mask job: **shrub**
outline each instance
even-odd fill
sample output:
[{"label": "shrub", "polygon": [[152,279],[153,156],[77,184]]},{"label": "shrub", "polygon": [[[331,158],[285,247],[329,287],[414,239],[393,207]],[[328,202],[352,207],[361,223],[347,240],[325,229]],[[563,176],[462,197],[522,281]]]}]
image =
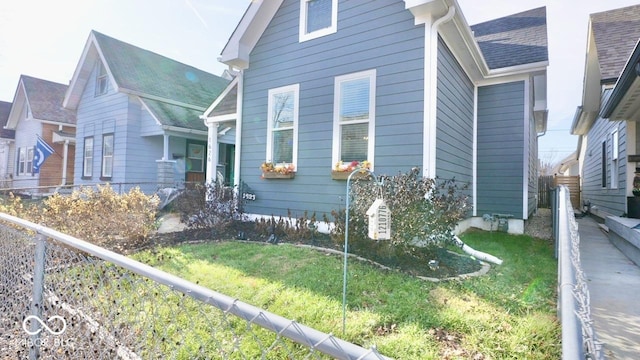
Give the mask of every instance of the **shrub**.
[{"label": "shrub", "polygon": [[188,187],[185,190],[179,197],[174,200],[173,209],[179,212],[182,220],[189,228],[197,230],[215,230],[219,232],[224,232],[232,229],[237,220],[243,220],[243,204],[237,197],[237,192],[216,182],[208,184],[195,184]]},{"label": "shrub", "polygon": [[[391,245],[409,251],[417,245],[426,246],[441,246],[452,240],[452,232],[459,221],[465,218],[469,210],[468,197],[465,193],[466,186],[459,186],[454,179],[446,180],[421,177],[419,168],[413,168],[409,172],[392,176],[384,175],[377,177],[382,186],[368,179],[358,179],[352,184],[350,193],[349,242],[356,247],[370,246],[371,242],[368,238],[368,218],[365,213],[377,197],[381,195],[391,212]],[[335,242],[344,242],[345,222],[345,209],[332,211],[336,226],[332,229],[332,236]]]},{"label": "shrub", "polygon": [[25,205],[19,197],[11,196],[8,202],[0,207],[0,211],[49,227],[69,235],[103,246],[114,248],[119,248],[122,240],[141,240],[147,238],[155,226],[155,218],[158,202],[157,196],[147,196],[137,187],[132,189],[126,194],[119,195],[108,185],[102,186],[98,185],[96,189],[88,187],[75,190],[69,195],[55,194],[45,199],[39,205],[33,204]]},{"label": "shrub", "polygon": [[255,227],[257,234],[271,242],[275,243],[281,241],[292,240],[296,241],[315,240],[318,235],[316,214],[314,213],[309,217],[307,210],[300,216],[294,219],[290,210],[286,219],[280,216],[277,220],[273,215],[269,219],[262,218],[255,220]]}]

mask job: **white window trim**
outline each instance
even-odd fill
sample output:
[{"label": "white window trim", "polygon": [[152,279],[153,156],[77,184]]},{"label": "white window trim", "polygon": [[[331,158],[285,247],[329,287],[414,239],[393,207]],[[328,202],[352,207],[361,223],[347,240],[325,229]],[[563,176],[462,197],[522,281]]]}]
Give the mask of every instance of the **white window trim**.
[{"label": "white window trim", "polygon": [[[193,143],[188,143],[188,149],[187,158],[192,162],[190,163],[198,162],[200,170],[195,170],[191,169],[190,172],[199,173],[204,173],[205,171],[205,154],[206,146],[203,144],[199,143],[195,143],[191,142]],[[200,148],[200,149],[202,156],[200,157],[196,157],[192,156],[191,150],[191,146]]]},{"label": "white window trim", "polygon": [[[93,175],[93,170],[94,146],[94,140],[93,135],[89,137],[85,137],[83,147],[83,177],[87,178],[91,178]],[[90,148],[91,151],[91,157],[87,156],[87,150]],[[87,144],[90,140],[90,147]]]},{"label": "white window trim", "polygon": [[611,182],[610,187],[612,189],[617,189],[619,180],[619,145],[618,130],[616,127],[611,133],[612,154],[611,161],[611,169],[610,178]]},{"label": "white window trim", "polygon": [[292,163],[287,165],[292,165],[297,172],[298,134],[299,103],[299,84],[290,85],[268,90],[268,105],[267,128],[266,156],[265,161],[270,162],[272,161],[273,147],[273,114],[273,98],[275,94],[284,93],[293,91],[294,95],[293,114],[293,136]]},{"label": "white window trim", "polygon": [[[376,97],[376,69],[359,72],[335,77],[334,88],[333,143],[332,148],[332,168],[342,159],[340,158],[341,134],[340,128],[342,124],[355,124],[368,122],[368,140],[367,159],[361,159],[369,161],[371,165],[370,170],[374,170],[375,144],[375,111],[376,105],[375,101]],[[369,96],[369,119],[363,120],[355,120],[340,123],[340,114],[341,84],[346,81],[360,79],[363,78],[368,78],[370,87]]]},{"label": "white window trim", "polygon": [[331,34],[336,33],[337,29],[338,0],[332,0],[331,26],[308,33],[306,32],[307,24],[307,2],[310,0],[300,0],[299,33],[299,42],[302,42],[314,39]]},{"label": "white window trim", "polygon": [[[101,174],[101,178],[113,178],[114,163],[115,143],[115,138],[113,132],[108,134],[104,134],[102,138],[102,153]],[[111,138],[112,151],[112,155],[105,155],[105,144],[106,143],[105,139],[109,137]],[[111,166],[111,172],[107,174],[106,171],[106,165],[108,161]]]}]

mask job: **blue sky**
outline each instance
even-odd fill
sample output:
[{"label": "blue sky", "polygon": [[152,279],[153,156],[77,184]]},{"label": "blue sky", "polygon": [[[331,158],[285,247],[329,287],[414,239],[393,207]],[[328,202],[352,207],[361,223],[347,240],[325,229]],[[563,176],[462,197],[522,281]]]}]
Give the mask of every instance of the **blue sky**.
[{"label": "blue sky", "polygon": [[[221,74],[225,67],[216,60],[251,0],[30,0],[10,1],[0,1],[0,101],[12,101],[20,74],[67,84],[72,76],[90,31],[94,30],[215,74]],[[561,160],[576,149],[577,138],[568,134],[575,111],[581,100],[588,17],[591,13],[637,4],[637,0],[458,0],[461,10],[470,25],[546,5],[550,58],[548,88],[549,124],[547,134],[540,138],[540,158],[548,163]]]}]

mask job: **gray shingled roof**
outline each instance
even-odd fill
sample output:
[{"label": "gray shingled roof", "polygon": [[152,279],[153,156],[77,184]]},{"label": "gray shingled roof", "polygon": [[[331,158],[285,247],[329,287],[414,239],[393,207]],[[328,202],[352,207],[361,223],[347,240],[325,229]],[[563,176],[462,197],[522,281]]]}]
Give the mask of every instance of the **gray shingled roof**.
[{"label": "gray shingled roof", "polygon": [[202,120],[198,117],[202,115],[202,111],[191,109],[184,107],[150,99],[142,98],[142,100],[160,123],[163,125],[185,128],[196,130],[207,131],[207,128]]},{"label": "gray shingled roof", "polygon": [[206,109],[211,103],[225,88],[229,81],[217,76],[168,58],[123,42],[100,33],[93,31],[96,39],[112,74],[119,87],[141,94],[186,104],[199,108]]},{"label": "gray shingled roof", "polygon": [[0,101],[0,138],[11,139],[15,139],[15,130],[3,129],[7,124],[12,105],[12,103],[8,102]]},{"label": "gray shingled roof", "polygon": [[590,18],[593,34],[595,40],[600,68],[601,78],[603,82],[615,82],[620,75],[640,36],[640,5],[635,5],[627,7],[598,13],[591,14]]},{"label": "gray shingled roof", "polygon": [[548,52],[546,18],[546,7],[542,7],[471,26],[473,32],[489,68],[494,69],[539,62],[548,61]]},{"label": "gray shingled roof", "polygon": [[26,96],[34,119],[53,121],[68,124],[76,124],[76,112],[62,107],[62,103],[68,86],[66,85],[53,82],[24,75],[19,78],[24,86]]}]

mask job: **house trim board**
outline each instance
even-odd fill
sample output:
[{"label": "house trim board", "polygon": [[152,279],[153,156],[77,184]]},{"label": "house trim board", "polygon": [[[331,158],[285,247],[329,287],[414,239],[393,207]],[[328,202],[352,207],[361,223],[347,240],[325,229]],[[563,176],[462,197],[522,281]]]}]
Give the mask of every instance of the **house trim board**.
[{"label": "house trim board", "polygon": [[[203,120],[211,118],[218,118],[216,117],[209,117],[210,114],[217,106],[229,93],[239,82],[239,76],[236,76],[227,86],[223,91],[204,112],[202,116]],[[237,116],[234,114],[229,114],[229,116]]]},{"label": "house trim board", "polygon": [[478,149],[478,87],[476,84],[474,87],[473,102],[474,109],[473,110],[473,129],[472,162],[472,216],[477,216],[477,185],[478,165],[477,163]]},{"label": "house trim board", "polygon": [[529,190],[529,166],[526,165],[530,163],[531,142],[530,144],[530,131],[531,129],[530,124],[532,113],[530,117],[531,101],[531,91],[530,78],[528,77],[524,81],[524,94],[523,125],[524,133],[523,140],[525,144],[523,154],[523,167],[522,165],[523,173],[523,192],[522,190],[523,199],[522,220],[528,220]]}]

